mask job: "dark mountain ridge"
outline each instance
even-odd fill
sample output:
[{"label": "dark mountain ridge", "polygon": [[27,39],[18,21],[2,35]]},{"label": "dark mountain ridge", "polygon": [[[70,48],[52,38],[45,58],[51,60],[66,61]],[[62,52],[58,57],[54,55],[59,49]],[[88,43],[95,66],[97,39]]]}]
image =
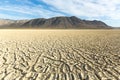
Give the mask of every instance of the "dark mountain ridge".
[{"label": "dark mountain ridge", "polygon": [[54,17],[46,19],[44,18],[40,18],[28,20],[6,20],[4,21],[3,19],[2,24],[0,19],[0,25],[1,27],[0,28],[48,28],[52,29],[50,28],[65,29],[91,29],[95,28],[96,29],[100,29],[111,28],[111,27],[104,23],[105,22],[94,20],[93,21],[87,20],[82,20],[74,16],[69,17],[65,17],[64,16],[60,17]]}]

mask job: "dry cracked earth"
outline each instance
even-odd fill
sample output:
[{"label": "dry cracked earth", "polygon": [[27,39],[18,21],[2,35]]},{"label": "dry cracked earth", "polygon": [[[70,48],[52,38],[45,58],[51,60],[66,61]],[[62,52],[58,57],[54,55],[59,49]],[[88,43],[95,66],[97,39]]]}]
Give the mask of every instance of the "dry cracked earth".
[{"label": "dry cracked earth", "polygon": [[0,80],[120,80],[120,30],[0,30]]}]

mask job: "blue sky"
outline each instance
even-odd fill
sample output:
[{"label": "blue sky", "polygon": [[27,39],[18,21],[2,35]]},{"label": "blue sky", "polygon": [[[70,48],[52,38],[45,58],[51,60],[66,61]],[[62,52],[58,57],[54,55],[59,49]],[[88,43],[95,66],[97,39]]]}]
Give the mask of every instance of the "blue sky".
[{"label": "blue sky", "polygon": [[82,19],[93,20],[99,20],[103,21],[109,25],[111,26],[120,27],[120,0],[0,0],[0,18],[5,19],[24,19],[41,18],[48,18],[58,16],[76,16]]}]

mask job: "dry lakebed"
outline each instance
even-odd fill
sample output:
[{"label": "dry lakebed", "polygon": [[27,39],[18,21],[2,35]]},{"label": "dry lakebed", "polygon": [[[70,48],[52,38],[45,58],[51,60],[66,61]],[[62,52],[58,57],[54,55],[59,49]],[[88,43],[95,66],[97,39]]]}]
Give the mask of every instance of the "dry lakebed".
[{"label": "dry lakebed", "polygon": [[2,29],[4,30],[0,30],[0,80],[120,80],[120,30],[49,30],[25,29],[22,30],[18,29],[19,30],[13,29]]}]

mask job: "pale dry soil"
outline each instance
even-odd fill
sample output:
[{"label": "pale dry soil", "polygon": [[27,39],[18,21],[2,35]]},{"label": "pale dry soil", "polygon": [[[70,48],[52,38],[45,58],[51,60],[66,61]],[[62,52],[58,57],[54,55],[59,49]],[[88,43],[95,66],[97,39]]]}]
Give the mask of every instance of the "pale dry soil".
[{"label": "pale dry soil", "polygon": [[120,80],[120,30],[0,30],[0,80]]}]

